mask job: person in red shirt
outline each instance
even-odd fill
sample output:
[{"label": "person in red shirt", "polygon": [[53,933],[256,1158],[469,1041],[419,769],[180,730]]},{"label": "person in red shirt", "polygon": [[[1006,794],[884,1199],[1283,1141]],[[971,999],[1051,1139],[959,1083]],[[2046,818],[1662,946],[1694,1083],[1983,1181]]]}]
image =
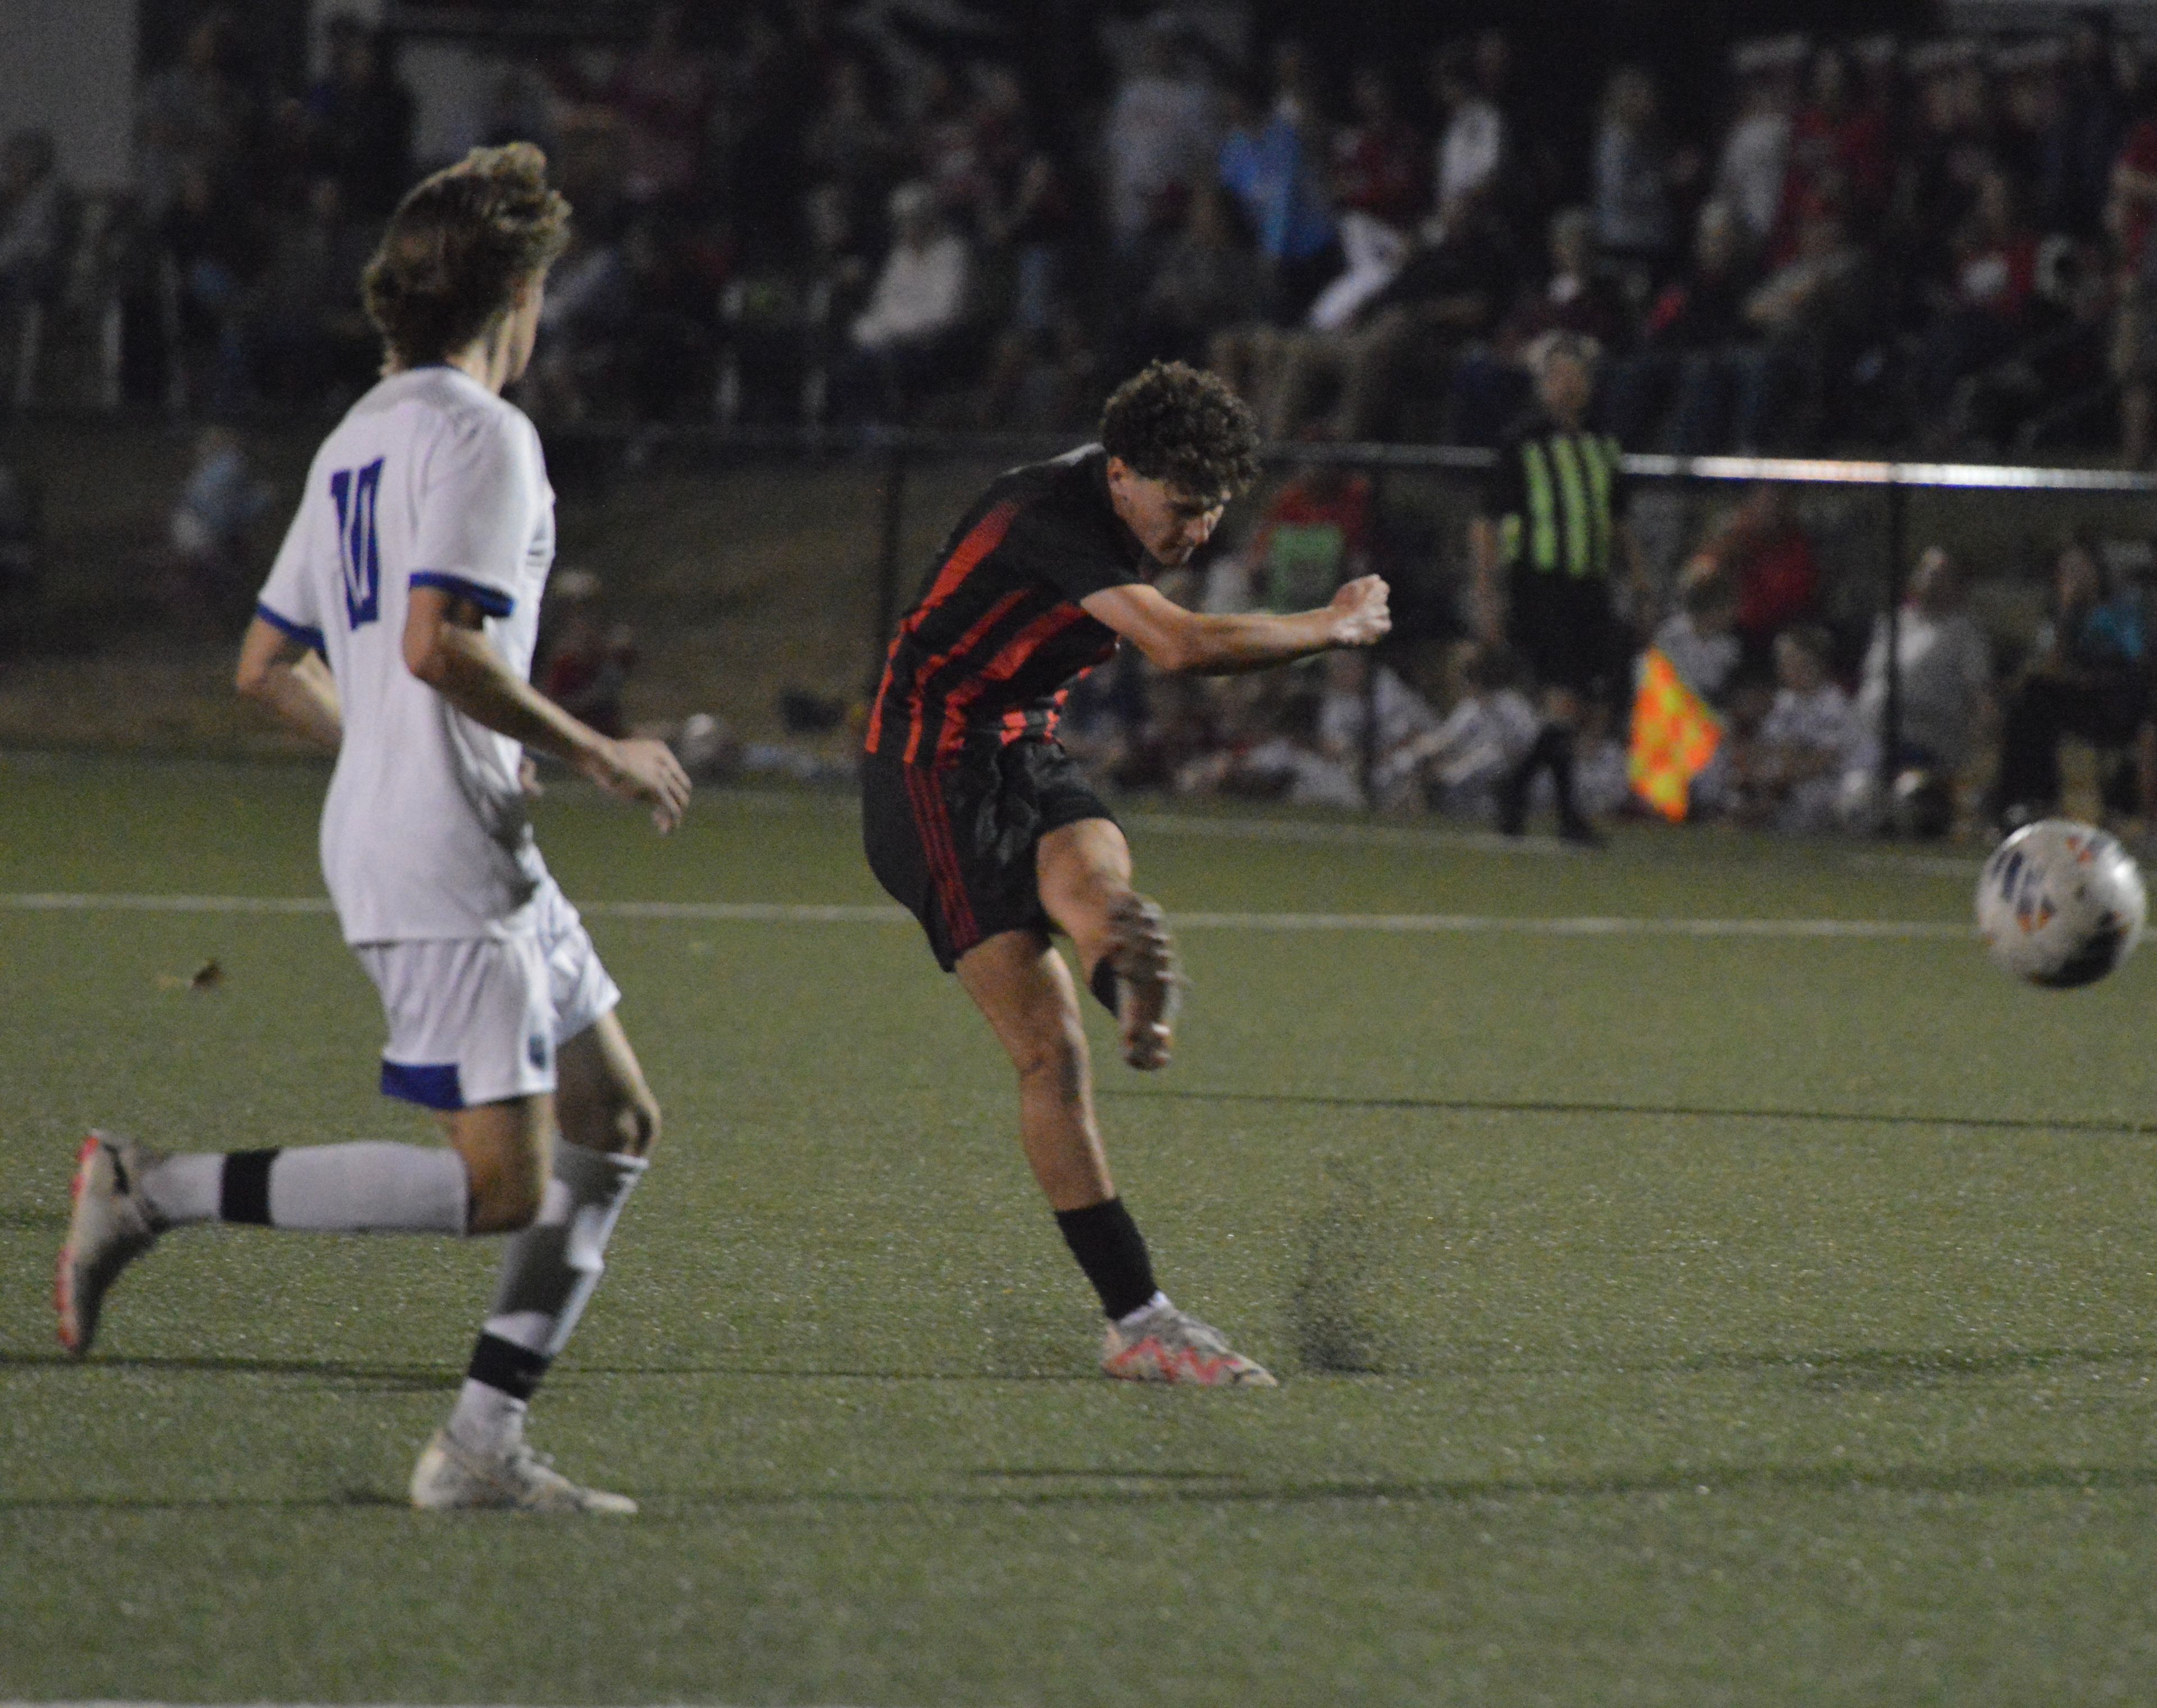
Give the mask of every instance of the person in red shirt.
[{"label": "person in red shirt", "polygon": [[1741,672],[1763,680],[1773,674],[1773,643],[1778,634],[1816,616],[1820,575],[1811,539],[1791,508],[1788,488],[1765,481],[1753,486],[1720,532],[1701,550],[1718,565],[1737,596],[1732,627],[1741,643]]}]

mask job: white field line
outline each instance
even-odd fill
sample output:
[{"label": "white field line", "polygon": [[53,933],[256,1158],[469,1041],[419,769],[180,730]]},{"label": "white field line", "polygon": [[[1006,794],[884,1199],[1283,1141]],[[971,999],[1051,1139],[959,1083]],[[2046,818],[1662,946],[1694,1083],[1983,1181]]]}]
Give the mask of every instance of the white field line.
[{"label": "white field line", "polygon": [[[1197,912],[1174,914],[1172,922],[1183,929],[1295,933],[1372,933],[1397,934],[1511,934],[1562,937],[1645,936],[1885,939],[1967,939],[1974,928],[1948,922],[1811,918],[1700,918],[1595,916],[1537,918],[1470,914]],[[713,923],[889,924],[909,923],[908,914],[889,904],[806,904],[653,901],[581,903],[581,911],[595,918]],[[327,898],[90,893],[0,893],[0,912],[135,912],[205,914],[328,914]]]}]

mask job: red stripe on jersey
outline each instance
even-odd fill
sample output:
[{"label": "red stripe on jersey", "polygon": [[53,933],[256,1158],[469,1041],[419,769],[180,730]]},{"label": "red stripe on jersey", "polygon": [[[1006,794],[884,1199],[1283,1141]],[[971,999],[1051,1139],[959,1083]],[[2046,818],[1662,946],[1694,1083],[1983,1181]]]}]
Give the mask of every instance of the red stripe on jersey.
[{"label": "red stripe on jersey", "polygon": [[1086,620],[1088,614],[1076,604],[1063,604],[1051,610],[1015,635],[972,678],[948,698],[936,751],[940,758],[950,754],[964,744],[966,708],[990,686],[1013,677],[1038,649],[1070,625]]},{"label": "red stripe on jersey", "polygon": [[[993,507],[965,535],[946,559],[930,589],[902,624],[888,655],[886,672],[873,709],[867,734],[866,750],[878,751],[886,696],[891,686],[890,666],[896,658],[900,642],[915,630],[925,617],[958,589],[979,563],[1001,543],[1020,507],[1008,501]],[[914,742],[909,740],[909,763]]]},{"label": "red stripe on jersey", "polygon": [[924,700],[929,686],[950,663],[965,656],[1033,589],[1023,587],[1012,590],[996,602],[945,651],[928,659],[916,673],[907,698],[909,732],[902,761],[908,764],[915,764],[924,728]]},{"label": "red stripe on jersey", "polygon": [[979,942],[981,934],[966,894],[950,829],[948,810],[937,776],[932,772],[909,766],[903,773],[916,827],[929,865],[930,877],[955,955],[963,954]]}]

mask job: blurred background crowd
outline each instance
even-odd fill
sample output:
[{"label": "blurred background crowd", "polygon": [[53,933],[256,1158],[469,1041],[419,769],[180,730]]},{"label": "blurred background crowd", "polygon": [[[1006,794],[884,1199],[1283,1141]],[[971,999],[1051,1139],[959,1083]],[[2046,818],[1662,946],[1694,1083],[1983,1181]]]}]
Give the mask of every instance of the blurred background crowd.
[{"label": "blurred background crowd", "polygon": [[[1552,327],[1593,334],[1609,354],[1598,415],[1630,448],[1796,450],[1843,442],[2149,450],[2157,203],[2157,55],[2093,10],[2037,34],[1742,39],[1671,101],[1672,68],[1622,61],[1568,74],[1586,100],[1557,101],[1537,47],[1493,27],[1403,56],[1346,57],[1217,5],[1133,15],[1054,8],[1076,59],[1061,79],[1012,11],[970,13],[955,0],[770,5],[650,7],[636,37],[512,39],[475,58],[429,126],[435,157],[519,136],[548,149],[579,212],[579,245],[556,270],[548,361],[528,399],[535,414],[647,419],[904,419],[1059,428],[1084,423],[1110,378],[1159,353],[1216,363],[1245,386],[1275,434],[1491,443],[1526,397],[1519,351]],[[283,87],[231,11],[208,8],[141,83],[132,196],[73,196],[37,130],[13,135],[0,161],[0,298],[89,323],[116,393],[227,410],[361,384],[372,359],[350,281],[397,195],[427,167],[394,28],[332,15],[319,77]],[[26,399],[48,354],[17,329],[8,351]]]},{"label": "blurred background crowd", "polygon": [[[574,244],[552,273],[541,355],[518,399],[547,430],[605,424],[1084,430],[1113,383],[1156,356],[1214,366],[1243,390],[1274,442],[1495,445],[1535,400],[1531,352],[1553,332],[1593,342],[1592,427],[1634,451],[1897,454],[2149,462],[2157,371],[2157,48],[2101,9],[2045,8],[2042,27],[1961,33],[1918,8],[1895,12],[1896,33],[1712,33],[1686,52],[1584,59],[1539,30],[1420,28],[1379,46],[1243,6],[970,8],[962,0],[777,1],[607,9],[603,28],[502,32],[415,84],[398,8],[322,19],[311,77],[284,75],[234,8],[194,7],[142,71],[129,192],[79,193],[38,129],[17,130],[0,150],[0,372],[16,405],[147,405],[203,429],[171,527],[176,574],[205,589],[246,580],[274,507],[231,426],[336,409],[371,383],[378,356],[353,287],[383,219],[415,176],[474,145],[527,138],[546,149],[578,214]],[[2131,812],[2157,779],[2144,682],[2143,542],[2060,534],[2037,554],[2048,582],[2010,640],[1972,614],[1973,566],[1918,540],[1899,636],[1902,742],[1928,795],[1881,796],[1886,635],[1875,606],[1838,594],[1835,511],[1764,485],[1696,514],[1635,517],[1655,570],[1622,614],[1727,721],[1731,738],[1694,790],[1697,812],[1792,828],[1996,815],[2057,791],[2061,739],[2094,745],[2108,801]],[[1441,599],[1410,599],[1408,655],[1221,689],[1109,671],[1079,697],[1072,734],[1134,785],[1490,816],[1490,783],[1535,734],[1518,664]],[[1310,599],[1352,572],[1451,550],[1391,529],[1367,473],[1316,460],[1273,480],[1185,594],[1218,610]],[[584,589],[563,678],[620,697],[636,647]],[[1608,811],[1625,800],[1624,686],[1583,735],[1582,789]]]}]

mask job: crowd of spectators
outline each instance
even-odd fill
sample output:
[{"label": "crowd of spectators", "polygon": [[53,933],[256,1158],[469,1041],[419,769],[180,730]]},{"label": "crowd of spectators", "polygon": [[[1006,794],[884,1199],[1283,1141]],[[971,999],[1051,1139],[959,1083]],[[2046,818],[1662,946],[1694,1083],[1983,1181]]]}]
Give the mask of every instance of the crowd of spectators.
[{"label": "crowd of spectators", "polygon": [[[1014,39],[1009,18],[920,0],[847,7],[777,0],[737,8],[656,5],[641,39],[479,57],[464,108],[433,129],[461,144],[528,138],[548,149],[579,212],[579,250],[564,260],[539,404],[569,414],[891,419],[1060,427],[1080,423],[1115,377],[1156,354],[1212,361],[1247,389],[1274,432],[1492,443],[1526,396],[1519,352],[1551,329],[1593,335],[1609,355],[1598,416],[1630,449],[1795,450],[1829,443],[2119,444],[2134,463],[2150,453],[2157,346],[2157,84],[2150,49],[2091,13],[2049,36],[1740,42],[1716,90],[1687,90],[1688,135],[1672,128],[1655,65],[1610,65],[1584,148],[1519,95],[1521,44],[1500,28],[1437,45],[1423,63],[1333,63],[1295,39],[1239,44],[1217,8],[1100,24],[1108,79],[1057,84]],[[422,167],[394,39],[347,17],[330,20],[325,72],[302,90],[275,87],[229,13],[213,6],[141,90],[128,335],[190,409],[313,399],[364,377],[368,349],[349,287],[375,226]],[[47,138],[25,132],[0,157],[0,298],[49,290],[70,221]]]},{"label": "crowd of spectators", "polygon": [[[1584,128],[1522,98],[1527,44],[1493,28],[1407,59],[1341,62],[1300,39],[1239,40],[1227,8],[1099,23],[1106,80],[1057,81],[1000,19],[949,0],[650,8],[636,38],[481,54],[463,108],[430,131],[462,147],[525,138],[546,148],[578,213],[574,244],[553,270],[540,356],[520,399],[543,424],[588,419],[1082,429],[1115,379],[1156,356],[1212,365],[1245,393],[1274,440],[1496,443],[1532,399],[1527,353],[1556,334],[1600,351],[1591,424],[1632,450],[1799,452],[1855,446],[2026,454],[2069,447],[2144,464],[2157,447],[2157,49],[2088,13],[2051,34],[1967,39],[1753,39],[1737,44],[1715,89],[1686,90],[1681,130],[1654,64],[1612,64]],[[108,280],[127,388],[202,419],[335,403],[368,383],[377,357],[353,286],[384,217],[428,167],[393,34],[333,16],[322,75],[302,89],[275,86],[228,12],[213,4],[139,92],[136,193],[116,204],[70,195],[39,132],[0,147],[0,316]],[[1930,812],[1959,774],[1964,812],[2004,815],[2056,791],[2062,736],[2098,743],[2116,801],[2157,783],[2140,683],[2144,636],[2091,542],[2064,555],[2052,613],[2026,666],[1996,677],[1951,563],[1925,559],[1899,625],[1902,752],[1918,802],[1878,796],[1887,643],[1825,599],[1823,566],[1785,491],[1762,486],[1673,549],[1655,601],[1624,615],[1725,718],[1730,736],[1694,793],[1699,811],[1789,828]],[[1336,663],[1279,690],[1198,688],[1112,671],[1077,695],[1071,728],[1132,782],[1479,815],[1538,726],[1518,660],[1496,638],[1444,619],[1423,626],[1437,665]],[[1317,460],[1268,487],[1253,526],[1185,592],[1217,610],[1300,603],[1388,558],[1370,481]],[[1581,730],[1578,785],[1592,812],[1625,798],[1622,691]],[[229,449],[217,438],[203,454],[204,493]]]}]

